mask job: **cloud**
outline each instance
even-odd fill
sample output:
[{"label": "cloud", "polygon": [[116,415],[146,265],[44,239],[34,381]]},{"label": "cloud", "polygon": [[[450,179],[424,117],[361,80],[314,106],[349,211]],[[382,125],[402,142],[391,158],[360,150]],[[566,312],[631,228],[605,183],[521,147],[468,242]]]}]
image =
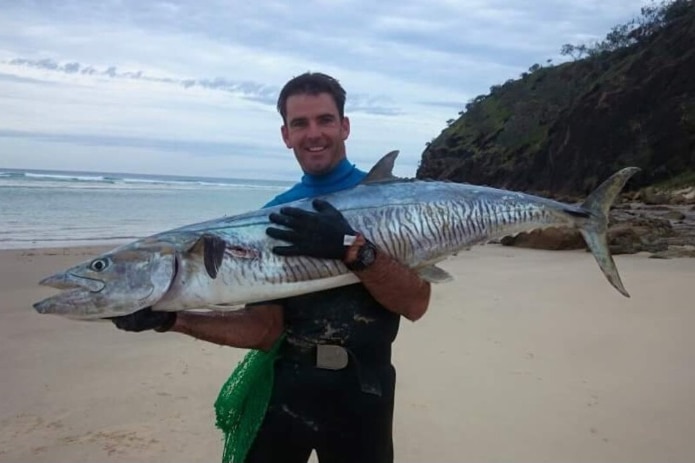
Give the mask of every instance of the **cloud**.
[{"label": "cloud", "polygon": [[[180,86],[185,89],[197,87],[231,93],[248,100],[275,106],[280,91],[280,87],[270,86],[255,82],[230,80],[222,77],[196,79],[192,78],[178,78],[149,76],[143,70],[133,71],[121,71],[115,66],[100,68],[90,65],[84,65],[77,62],[60,63],[48,58],[34,60],[23,58],[14,58],[5,63],[11,66],[20,66],[39,69],[67,74],[79,74],[89,76],[102,76],[114,79],[122,79],[135,80]],[[349,111],[386,115],[397,115],[401,112],[390,99],[361,94],[352,95],[346,106]],[[21,78],[16,76],[6,75],[12,77],[15,82],[44,82],[37,79]]]},{"label": "cloud", "polygon": [[257,151],[257,145],[253,144],[183,140],[177,140],[157,138],[79,134],[36,132],[0,129],[0,138],[16,138],[31,141],[77,145],[82,145],[88,147],[95,147],[102,146],[116,148],[134,148],[163,151],[169,153],[177,152],[186,153],[192,156],[215,156],[233,154],[251,156]]},{"label": "cloud", "polygon": [[0,20],[0,131],[1,166],[37,168],[56,163],[48,155],[60,156],[60,164],[67,170],[86,165],[134,172],[157,168],[162,173],[195,170],[198,175],[214,175],[222,169],[213,162],[235,162],[244,175],[264,177],[269,169],[288,178],[297,178],[297,167],[280,141],[275,103],[280,88],[289,78],[308,70],[327,72],[338,78],[348,91],[346,111],[353,125],[348,147],[351,158],[367,169],[379,155],[396,148],[402,151],[398,166],[412,176],[426,142],[434,138],[470,99],[548,59],[560,62],[560,45],[600,39],[613,26],[634,17],[645,2],[634,0],[540,0],[531,4],[509,0],[385,0],[378,3],[354,0],[231,2],[220,0],[119,1],[45,0],[41,2],[5,2]]},{"label": "cloud", "polygon": [[0,73],[0,81],[10,82],[15,83],[26,83],[42,85],[56,85],[52,82],[42,80],[10,74]]}]

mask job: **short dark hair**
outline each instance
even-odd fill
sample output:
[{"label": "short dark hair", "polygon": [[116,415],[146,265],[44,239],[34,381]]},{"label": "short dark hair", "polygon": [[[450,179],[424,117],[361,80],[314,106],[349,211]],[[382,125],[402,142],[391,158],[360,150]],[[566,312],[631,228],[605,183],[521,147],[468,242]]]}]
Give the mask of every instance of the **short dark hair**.
[{"label": "short dark hair", "polygon": [[338,109],[341,120],[344,116],[344,109],[346,97],[346,92],[337,79],[325,74],[317,72],[307,72],[293,78],[285,84],[279,95],[277,105],[277,109],[283,118],[283,122],[286,122],[287,108],[287,99],[291,96],[301,94],[317,95],[321,93],[327,93],[331,95]]}]

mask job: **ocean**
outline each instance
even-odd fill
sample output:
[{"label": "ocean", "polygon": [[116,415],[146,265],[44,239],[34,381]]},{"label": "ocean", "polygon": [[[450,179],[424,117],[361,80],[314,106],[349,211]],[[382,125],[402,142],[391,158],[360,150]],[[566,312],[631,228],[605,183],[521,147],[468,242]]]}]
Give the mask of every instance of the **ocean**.
[{"label": "ocean", "polygon": [[276,195],[290,187],[293,183],[279,181],[89,172],[8,169],[0,168],[0,249],[15,249],[41,247],[94,245],[118,245],[165,230],[210,219],[232,215],[260,208]]}]

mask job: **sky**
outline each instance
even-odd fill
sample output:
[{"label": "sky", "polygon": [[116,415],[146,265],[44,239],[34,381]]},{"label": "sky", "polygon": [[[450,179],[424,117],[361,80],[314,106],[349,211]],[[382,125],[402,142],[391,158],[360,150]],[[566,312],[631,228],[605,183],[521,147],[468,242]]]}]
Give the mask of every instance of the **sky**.
[{"label": "sky", "polygon": [[636,17],[648,0],[313,0],[177,0],[159,1],[137,0],[0,0],[0,168],[46,169],[296,180],[301,174],[291,151],[286,148],[280,136],[281,119],[275,108],[278,93],[287,80],[306,71],[321,71],[336,77],[347,91],[346,115],[351,119],[351,133],[347,142],[348,158],[365,171],[387,151],[400,150],[395,171],[398,176],[413,177],[426,144],[440,134],[471,98],[488,93],[490,87],[518,77],[533,64],[559,63],[567,59],[559,53],[564,43],[581,44],[603,39],[612,27]]}]

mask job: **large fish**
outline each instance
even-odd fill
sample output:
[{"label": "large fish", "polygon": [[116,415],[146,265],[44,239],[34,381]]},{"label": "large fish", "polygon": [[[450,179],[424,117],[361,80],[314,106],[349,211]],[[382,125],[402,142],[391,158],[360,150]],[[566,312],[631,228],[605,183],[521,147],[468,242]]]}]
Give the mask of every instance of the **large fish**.
[{"label": "large fish", "polygon": [[[129,314],[150,305],[154,310],[173,311],[214,307],[219,310],[232,310],[243,304],[292,296],[350,284],[359,281],[340,261],[300,257],[281,257],[270,252],[273,246],[283,243],[267,236],[265,230],[271,224],[267,216],[279,206],[186,226],[141,239],[42,280],[39,284],[65,290],[34,305],[36,311],[80,319],[97,319]],[[396,150],[386,155],[373,168],[363,183],[353,188],[322,197],[341,211],[354,229],[359,230],[382,249],[432,282],[447,281],[451,276],[434,264],[463,249],[502,236],[549,226],[567,226],[579,229],[607,279],[623,295],[628,296],[608,249],[606,237],[607,215],[612,203],[637,168],[626,168],[616,173],[595,190],[582,205],[576,206],[518,192],[450,182],[395,179],[391,173],[396,155]],[[311,199],[292,202],[286,205],[312,210]]]}]

